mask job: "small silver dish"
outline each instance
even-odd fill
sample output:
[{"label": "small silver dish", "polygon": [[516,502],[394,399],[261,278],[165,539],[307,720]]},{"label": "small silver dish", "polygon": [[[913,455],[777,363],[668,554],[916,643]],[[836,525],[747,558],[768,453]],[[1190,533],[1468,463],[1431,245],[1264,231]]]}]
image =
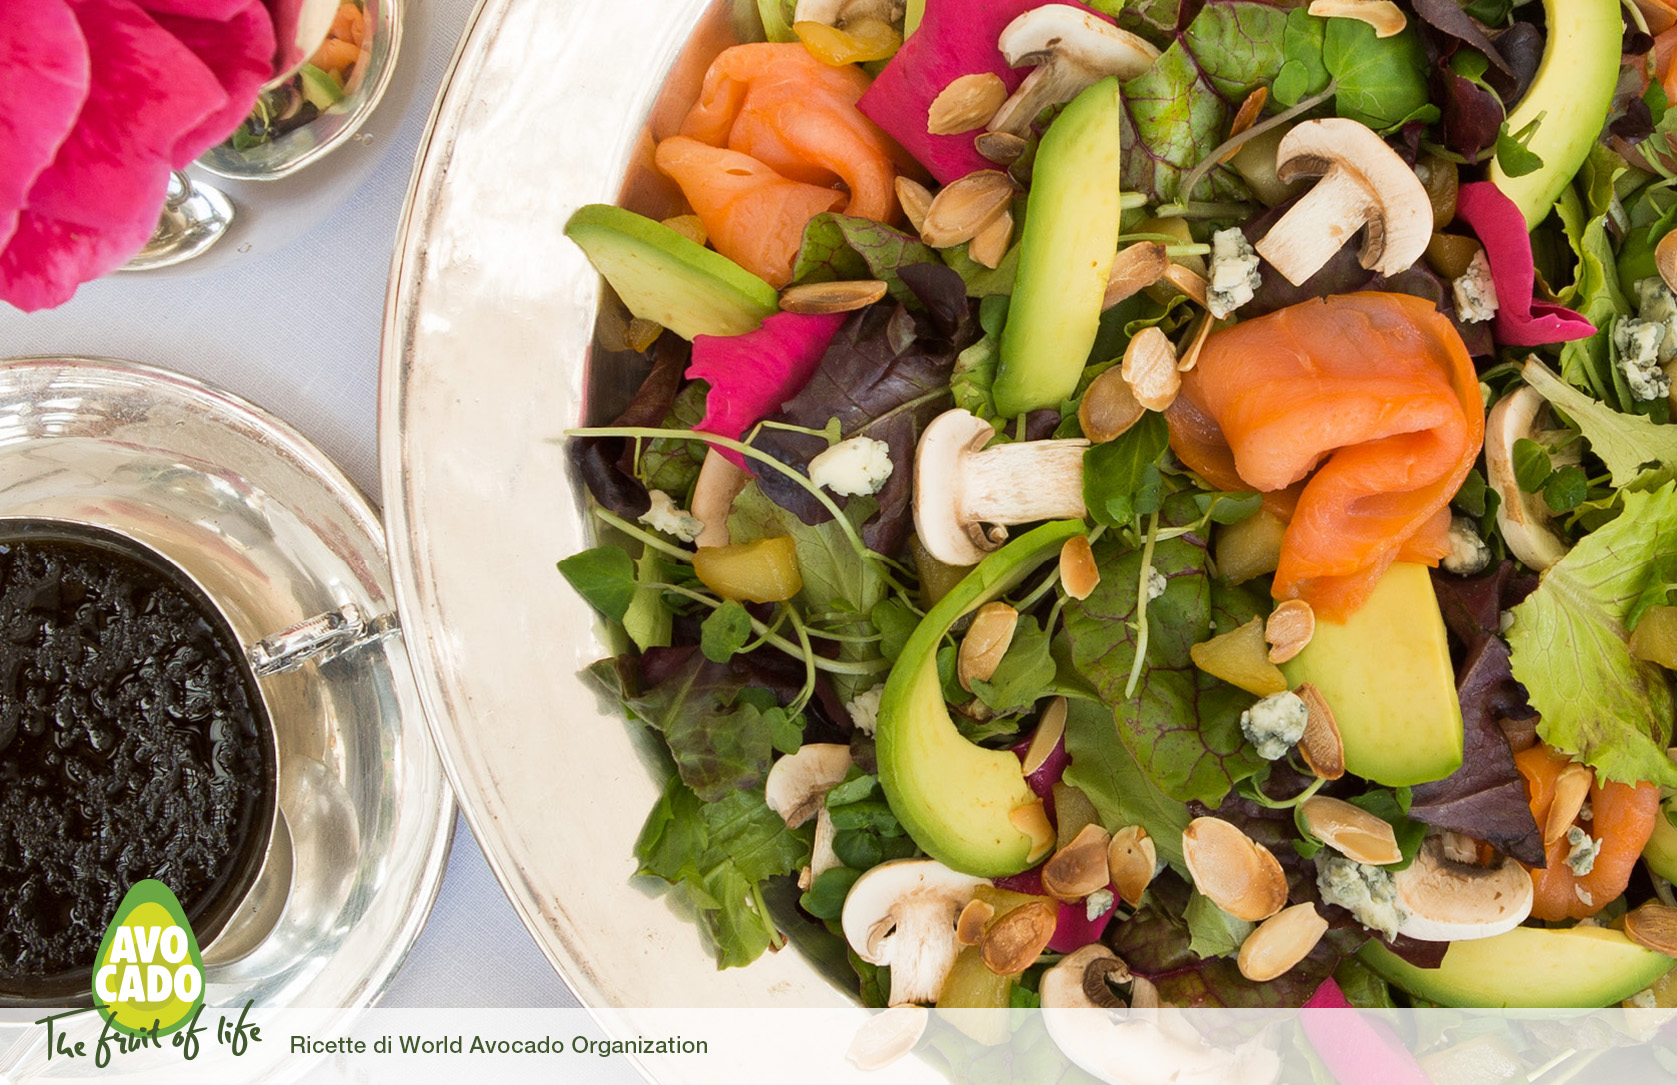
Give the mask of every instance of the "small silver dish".
[{"label": "small silver dish", "polygon": [[160,370],[124,363],[68,358],[32,358],[0,363],[0,531],[20,521],[111,533],[171,566],[201,590],[246,653],[276,741],[275,813],[261,840],[261,870],[205,946],[207,1004],[357,1008],[371,1005],[388,985],[422,927],[441,883],[453,826],[453,804],[431,743],[398,629],[378,516],[327,458],[283,423],[226,393]]}]

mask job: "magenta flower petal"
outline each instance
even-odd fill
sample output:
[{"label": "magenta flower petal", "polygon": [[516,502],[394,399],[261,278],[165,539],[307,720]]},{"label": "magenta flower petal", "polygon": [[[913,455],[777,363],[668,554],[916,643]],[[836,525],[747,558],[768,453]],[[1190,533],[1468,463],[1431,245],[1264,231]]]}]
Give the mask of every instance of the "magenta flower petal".
[{"label": "magenta flower petal", "polygon": [[1582,315],[1555,304],[1534,299],[1535,271],[1525,218],[1513,202],[1491,182],[1474,182],[1458,188],[1457,216],[1469,225],[1484,247],[1499,305],[1495,318],[1495,338],[1500,345],[1531,346],[1588,338],[1597,331]]},{"label": "magenta flower petal", "polygon": [[1066,954],[1099,941],[1116,912],[1116,891],[1109,886],[1108,890],[1114,893],[1114,902],[1110,904],[1092,920],[1088,918],[1087,907],[1083,901],[1059,903],[1055,928],[1046,948],[1052,952]]},{"label": "magenta flower petal", "polygon": [[[154,19],[198,57],[212,72],[227,97],[225,104],[176,141],[172,159],[175,168],[181,169],[213,146],[225,140],[253,110],[260,90],[272,74],[275,49],[274,27],[266,9],[260,0],[242,0],[242,4],[225,16],[214,19],[155,12]],[[140,0],[149,6],[161,0]]]},{"label": "magenta flower petal", "polygon": [[[737,336],[696,336],[693,341],[692,361],[685,374],[691,379],[704,379],[710,384],[705,415],[694,429],[737,439],[802,389],[819,364],[827,347],[848,314],[807,315],[781,312],[768,317],[759,329]],[[748,471],[750,466],[740,454],[721,448],[722,455]]]},{"label": "magenta flower petal", "polygon": [[1050,0],[940,0],[927,4],[924,19],[858,102],[858,109],[898,141],[905,150],[928,169],[944,185],[976,170],[997,168],[974,149],[974,132],[933,136],[926,131],[930,104],[956,77],[990,71],[1001,78],[1011,93],[1031,70],[1009,68],[996,43],[1002,31],[1016,16],[1044,5]]},{"label": "magenta flower petal", "polygon": [[1336,982],[1330,978],[1321,985],[1301,1012],[1301,1023],[1310,1043],[1336,1080],[1346,1085],[1430,1085],[1432,1081],[1403,1042],[1386,1023],[1351,1007]]},{"label": "magenta flower petal", "polygon": [[59,306],[71,298],[81,284],[121,266],[143,246],[154,229],[163,196],[160,192],[149,218],[126,231],[90,229],[26,211],[19,218],[17,229],[0,254],[0,299],[26,312]]},{"label": "magenta flower petal", "polygon": [[266,10],[261,0],[135,0],[138,6],[153,15],[171,15],[188,17],[215,22],[228,20],[238,15],[247,7],[256,6]]},{"label": "magenta flower petal", "polygon": [[38,0],[8,11],[0,21],[0,71],[15,73],[0,82],[0,245],[4,245],[16,228],[30,188],[68,136],[89,93],[90,66],[86,44],[72,11],[64,0]]}]

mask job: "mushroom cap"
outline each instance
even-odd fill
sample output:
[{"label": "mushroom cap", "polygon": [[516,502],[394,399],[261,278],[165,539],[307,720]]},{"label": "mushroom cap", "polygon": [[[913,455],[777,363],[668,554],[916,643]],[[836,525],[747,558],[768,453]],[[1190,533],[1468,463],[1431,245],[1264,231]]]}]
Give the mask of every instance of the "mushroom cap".
[{"label": "mushroom cap", "polygon": [[985,535],[981,526],[966,520],[963,509],[963,476],[967,457],[982,450],[994,434],[994,427],[961,408],[941,413],[923,432],[916,450],[913,513],[916,533],[929,554],[948,565],[963,566],[975,564],[996,546]]},{"label": "mushroom cap", "polygon": [[1022,13],[1005,27],[998,39],[998,47],[1011,67],[1042,63],[1053,57],[1103,76],[1112,75],[1126,81],[1147,70],[1160,55],[1159,50],[1145,39],[1122,29],[1086,10],[1063,4],[1050,4]]},{"label": "mushroom cap", "polygon": [[900,13],[900,7],[891,0],[798,0],[793,15],[793,22],[813,21],[829,26],[838,26],[841,21],[869,18],[890,22]]},{"label": "mushroom cap", "polygon": [[1512,449],[1518,439],[1536,437],[1538,416],[1548,403],[1534,387],[1523,386],[1497,402],[1488,415],[1484,443],[1488,481],[1501,497],[1495,517],[1510,551],[1525,564],[1540,572],[1555,564],[1568,552],[1570,546],[1548,526],[1551,517],[1542,494],[1528,494],[1519,486],[1514,466]]},{"label": "mushroom cap", "polygon": [[1399,927],[1399,933],[1422,941],[1453,941],[1488,937],[1506,932],[1524,921],[1530,914],[1534,894],[1532,878],[1522,866],[1507,857],[1500,857],[1497,865],[1486,867],[1452,861],[1445,856],[1442,835],[1430,835],[1409,867],[1394,874],[1394,885],[1399,902],[1408,914]]},{"label": "mushroom cap", "polygon": [[[1277,147],[1277,179],[1286,184],[1305,177],[1322,177],[1325,183],[1336,180],[1343,186],[1347,199],[1356,199],[1366,218],[1365,242],[1359,258],[1363,267],[1391,276],[1409,267],[1423,255],[1432,235],[1433,211],[1424,186],[1411,168],[1371,129],[1351,119],[1325,118],[1295,124]],[[1320,222],[1305,224],[1321,230]]]},{"label": "mushroom cap", "polygon": [[781,816],[789,828],[797,828],[815,815],[826,792],[844,779],[852,763],[850,748],[845,745],[825,743],[806,743],[793,754],[779,758],[771,767],[765,782],[765,801],[769,808]]},{"label": "mushroom cap", "polygon": [[1126,972],[1122,962],[1109,948],[1097,942],[1081,947],[1044,972],[1038,985],[1041,1009],[1096,1009],[1105,1008],[1091,998],[1085,980],[1091,965],[1098,961],[1113,961],[1106,971]]},{"label": "mushroom cap", "polygon": [[947,909],[947,936],[953,945],[955,919],[978,886],[990,884],[987,879],[960,873],[932,859],[905,859],[883,862],[864,873],[852,886],[843,906],[841,925],[848,944],[865,962],[876,964],[891,964],[900,917],[916,908]]}]

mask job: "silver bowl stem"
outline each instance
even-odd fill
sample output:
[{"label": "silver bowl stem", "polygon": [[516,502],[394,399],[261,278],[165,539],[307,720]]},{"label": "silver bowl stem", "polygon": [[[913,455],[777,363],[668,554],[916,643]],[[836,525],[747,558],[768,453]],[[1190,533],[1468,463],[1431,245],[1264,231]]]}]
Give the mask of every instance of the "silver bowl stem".
[{"label": "silver bowl stem", "polygon": [[181,171],[171,171],[166,201],[155,232],[142,250],[119,270],[126,271],[141,271],[173,266],[204,253],[222,238],[232,223],[235,213],[233,205],[222,192],[202,182],[195,182]]}]

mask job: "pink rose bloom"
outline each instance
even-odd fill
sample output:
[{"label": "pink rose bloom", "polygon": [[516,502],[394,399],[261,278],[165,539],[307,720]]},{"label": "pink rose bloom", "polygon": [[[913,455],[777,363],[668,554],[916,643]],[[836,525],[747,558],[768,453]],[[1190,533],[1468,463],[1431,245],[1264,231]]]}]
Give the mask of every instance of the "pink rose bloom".
[{"label": "pink rose bloom", "polygon": [[0,32],[0,202],[0,298],[27,312],[58,305],[69,299],[79,285],[118,268],[143,247],[156,227],[172,169],[180,169],[231,133],[252,109],[261,86],[274,72],[277,17],[295,23],[299,0],[273,0],[277,13],[261,0],[7,0]]}]

